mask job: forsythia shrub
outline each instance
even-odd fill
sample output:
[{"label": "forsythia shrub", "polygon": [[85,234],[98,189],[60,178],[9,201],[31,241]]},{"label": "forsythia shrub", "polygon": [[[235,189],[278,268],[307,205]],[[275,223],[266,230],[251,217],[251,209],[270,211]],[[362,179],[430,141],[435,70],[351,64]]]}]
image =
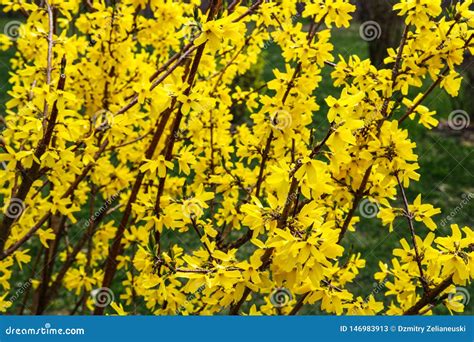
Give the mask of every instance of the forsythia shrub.
[{"label": "forsythia shrub", "polygon": [[[1,0],[4,11],[22,13],[27,19],[16,29],[17,37],[1,36],[0,49],[16,51],[11,63],[9,100],[6,105],[0,152],[0,197],[5,203],[0,228],[0,312],[40,314],[82,308],[96,313],[208,314],[296,314],[303,306],[318,303],[320,310],[333,314],[430,314],[437,305],[446,305],[450,311],[463,312],[463,305],[453,295],[456,285],[465,286],[474,277],[473,230],[452,224],[449,236],[439,233],[432,217],[440,212],[420,197],[408,198],[404,190],[420,178],[415,145],[405,125],[411,120],[430,129],[438,124],[435,113],[422,104],[437,87],[457,97],[462,78],[455,68],[461,64],[466,51],[474,52],[472,0],[459,2],[442,12],[441,0],[401,0],[393,8],[406,22],[399,48],[389,50],[384,65],[377,67],[355,55],[333,57],[332,29],[347,28],[356,9],[348,0],[216,1],[206,5],[197,0],[113,0],[109,1],[47,0],[40,2]],[[357,208],[364,199],[380,205],[379,220],[391,230],[395,220],[402,220],[411,239],[402,239],[391,260],[381,260],[374,280],[385,283],[389,306],[369,295],[366,299],[351,293],[351,284],[366,264],[361,255],[343,247],[345,236],[357,233]],[[235,86],[259,61],[263,48],[270,43],[278,47],[286,65],[270,82],[247,89]],[[323,68],[330,68],[333,84],[341,90],[338,98],[318,96]],[[275,290],[292,294],[285,305],[275,305]],[[109,309],[93,296],[116,295]],[[236,105],[245,108],[249,118],[234,118]],[[23,292],[17,294],[16,282],[27,282]],[[330,111],[321,112],[318,102],[326,101]]]}]

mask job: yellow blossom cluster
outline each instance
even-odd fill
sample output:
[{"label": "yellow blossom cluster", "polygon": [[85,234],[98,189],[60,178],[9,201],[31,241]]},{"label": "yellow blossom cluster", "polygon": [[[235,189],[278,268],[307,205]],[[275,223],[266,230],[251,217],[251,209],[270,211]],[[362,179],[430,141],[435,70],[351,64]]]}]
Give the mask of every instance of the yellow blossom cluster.
[{"label": "yellow blossom cluster", "polygon": [[[443,304],[453,311],[463,311],[463,305],[451,295],[457,285],[467,285],[474,276],[473,231],[453,225],[449,236],[439,232],[433,217],[440,211],[418,197],[411,201],[404,190],[419,179],[416,147],[405,124],[411,119],[429,129],[437,125],[436,113],[423,104],[437,86],[457,97],[462,79],[456,68],[463,62],[464,52],[474,52],[474,12],[469,10],[472,0],[452,5],[449,11],[441,11],[441,0],[400,0],[392,9],[406,20],[399,47],[388,50],[384,65],[377,67],[355,55],[333,56],[333,29],[348,28],[356,8],[347,0],[307,0],[302,8],[299,0],[264,1],[136,0],[87,1],[69,0],[22,1],[0,0],[5,12],[13,11],[26,16],[17,29],[17,36],[0,35],[0,49],[14,51],[0,150],[0,198],[4,206],[0,227],[0,312],[26,311],[35,314],[59,312],[70,307],[82,307],[83,312],[207,315],[221,313],[258,315],[295,314],[305,305],[318,304],[322,311],[333,314],[430,314],[435,306]],[[357,207],[365,198],[380,204],[379,220],[393,230],[394,220],[405,220],[402,228],[410,238],[402,239],[391,260],[382,260],[374,279],[385,282],[390,306],[370,295],[366,299],[354,294],[352,284],[366,264],[361,254],[344,247],[345,236],[358,233]],[[273,79],[262,85],[239,86],[241,80],[260,62],[265,44],[271,40],[277,46],[286,67],[273,70]],[[333,85],[339,89],[339,97],[319,95],[323,69],[329,69]],[[116,294],[110,308],[97,304],[93,293],[106,288]],[[11,299],[15,293],[14,282],[30,280],[32,285],[21,303]],[[275,292],[284,288],[288,297],[285,306],[275,299]],[[322,102],[330,108],[326,113],[320,109]]]}]

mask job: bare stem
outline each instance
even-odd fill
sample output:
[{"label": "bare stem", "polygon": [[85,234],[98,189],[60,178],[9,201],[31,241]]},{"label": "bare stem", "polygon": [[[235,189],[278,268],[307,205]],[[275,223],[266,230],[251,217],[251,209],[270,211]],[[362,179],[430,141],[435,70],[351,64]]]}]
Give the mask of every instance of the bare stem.
[{"label": "bare stem", "polygon": [[397,174],[396,178],[401,192],[405,210],[405,216],[406,216],[410,231],[412,241],[415,252],[415,256],[417,265],[420,273],[420,278],[423,288],[425,292],[429,292],[429,287],[426,278],[425,278],[421,262],[422,258],[419,251],[416,239],[415,231],[413,221],[413,215],[410,211],[408,201],[405,193],[404,188]]}]

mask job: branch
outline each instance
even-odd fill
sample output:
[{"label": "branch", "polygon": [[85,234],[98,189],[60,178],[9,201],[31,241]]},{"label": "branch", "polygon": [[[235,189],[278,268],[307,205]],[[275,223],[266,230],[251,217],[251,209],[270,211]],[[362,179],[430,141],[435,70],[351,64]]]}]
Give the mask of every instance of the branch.
[{"label": "branch", "polygon": [[420,310],[427,305],[433,302],[439,294],[440,294],[450,286],[453,282],[453,276],[451,276],[440,283],[440,284],[430,291],[425,293],[421,299],[415,304],[410,308],[404,312],[404,315],[415,315],[419,314]]},{"label": "branch", "polygon": [[405,209],[405,215],[407,219],[409,226],[410,231],[413,245],[414,246],[416,262],[420,273],[420,278],[423,288],[425,292],[429,292],[429,287],[426,278],[425,278],[421,262],[422,258],[421,258],[417,244],[416,239],[415,231],[413,223],[413,214],[409,210],[409,206],[408,202],[403,186],[400,181],[398,174],[396,177],[401,193]]},{"label": "branch", "polygon": [[246,17],[247,16],[253,14],[253,12],[257,10],[259,6],[263,3],[263,0],[257,0],[255,4],[254,4],[244,13],[239,17],[233,21],[234,23],[239,21]]},{"label": "branch", "polygon": [[[41,158],[46,151],[51,141],[55,126],[58,114],[57,101],[56,99],[53,106],[44,135],[38,144],[34,153],[35,159],[31,167],[22,174],[23,178],[22,182],[18,190],[13,197],[23,202],[24,202],[34,182],[41,174],[40,167],[41,165],[35,160],[41,160]],[[15,218],[5,215],[0,228],[0,255],[4,254],[3,252],[7,240],[10,234],[11,227],[15,221],[21,217],[21,215]],[[66,77],[64,73],[66,62],[65,56],[63,56],[61,64],[61,73],[57,88],[58,92],[64,90]]]},{"label": "branch", "polygon": [[364,196],[365,190],[369,180],[372,169],[372,164],[366,171],[360,186],[356,192],[352,205],[352,206],[341,228],[341,231],[339,237],[338,242],[339,244],[342,240],[346,232],[358,206],[361,200]]},{"label": "branch", "polygon": [[[12,254],[31,238],[36,232],[49,218],[52,214],[50,211],[40,218],[36,223],[23,237],[2,253],[0,253],[0,261],[4,259]],[[105,148],[107,144],[107,139],[101,146],[97,152],[94,157],[94,162],[90,162],[84,169],[82,173],[77,177],[72,185],[68,189],[61,197],[63,199],[68,197],[72,195],[79,184],[86,176],[89,171],[95,165],[95,161],[97,161]]]},{"label": "branch", "polygon": [[304,303],[304,301],[310,293],[311,292],[307,292],[301,296],[298,300],[296,304],[293,308],[289,314],[290,315],[296,315],[301,308],[303,307]]},{"label": "branch", "polygon": [[54,21],[52,9],[48,1],[46,0],[45,0],[45,4],[47,11],[48,14],[49,30],[47,38],[48,43],[47,56],[46,80],[47,85],[51,84],[52,63],[52,59],[53,51],[52,53],[53,43]]},{"label": "branch", "polygon": [[[54,22],[53,11],[48,1],[45,1],[45,5],[48,17],[48,33],[46,38],[48,43],[47,49],[46,74],[46,84],[48,85],[48,89],[51,90],[51,78],[52,68],[53,44]],[[48,112],[49,110],[46,98],[44,102],[43,117],[43,129],[46,129]]]},{"label": "branch", "polygon": [[446,67],[441,73],[439,77],[435,80],[422,96],[417,100],[398,121],[400,123],[401,123],[408,117],[415,112],[415,111],[418,107],[441,82],[449,70],[449,67]]},{"label": "branch", "polygon": [[[291,183],[284,209],[280,218],[278,221],[278,227],[281,228],[285,226],[289,213],[291,202],[291,197],[298,187],[298,182],[293,174]],[[267,140],[263,158],[259,173],[259,177],[256,185],[257,189],[257,198],[260,187],[263,180],[263,173],[266,160],[273,138],[273,132],[270,132],[269,138]],[[299,62],[289,83],[282,99],[282,104],[285,104],[296,79],[300,74],[302,70],[302,62]],[[325,16],[315,25],[313,20],[307,36],[308,47],[309,45],[310,47],[316,33],[324,22]],[[240,300],[235,305],[231,306],[230,313],[232,315],[237,315],[241,306],[251,292],[250,288],[246,287]],[[274,248],[268,248],[262,258],[262,266],[259,268],[262,270],[266,269],[269,265],[273,252]],[[302,167],[297,165],[296,168]]]},{"label": "branch", "polygon": [[[114,240],[110,249],[105,268],[102,287],[110,287],[118,266],[117,261],[117,257],[123,253],[123,248],[121,240],[126,229],[127,229],[132,210],[132,206],[135,202],[145,175],[144,173],[140,172],[137,177],[130,196],[121,221],[116,233]],[[166,110],[159,121],[157,121],[157,127],[153,139],[148,148],[145,154],[145,159],[151,159],[154,153],[164,129],[177,101],[175,98],[171,107]],[[205,48],[206,42],[198,47],[191,69],[188,76],[188,86],[183,95],[187,96],[190,94],[193,82],[196,75],[199,64]],[[173,129],[179,126],[182,115],[181,109],[183,104],[181,104],[173,125]],[[215,0],[211,4],[208,20],[211,20],[215,12],[216,4]],[[105,308],[97,306],[94,311],[94,315],[102,315]],[[174,143],[175,134],[173,134],[166,151],[171,150]]]}]

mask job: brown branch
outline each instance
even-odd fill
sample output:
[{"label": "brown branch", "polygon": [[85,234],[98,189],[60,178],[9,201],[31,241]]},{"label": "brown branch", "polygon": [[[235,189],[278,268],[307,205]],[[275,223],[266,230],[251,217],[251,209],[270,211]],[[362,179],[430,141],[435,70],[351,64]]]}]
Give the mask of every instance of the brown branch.
[{"label": "brown branch", "polygon": [[204,269],[188,269],[178,268],[174,270],[176,271],[174,272],[181,273],[194,273],[203,274],[207,274],[212,272],[212,270]]},{"label": "brown branch", "polygon": [[365,192],[372,169],[371,165],[366,171],[360,186],[356,192],[354,198],[351,208],[341,228],[341,231],[339,236],[338,243],[341,242],[346,232],[358,206],[360,202],[364,196]]},{"label": "brown branch", "polygon": [[[102,286],[105,287],[109,287],[115,274],[117,267],[117,256],[122,253],[122,248],[121,241],[130,219],[132,210],[132,206],[136,200],[145,175],[143,172],[139,172],[136,178],[124,211],[124,213],[117,229],[112,245],[109,250],[109,253],[107,258]],[[151,159],[154,153],[164,129],[165,126],[170,116],[174,106],[170,106],[160,117],[160,120],[157,121],[156,129],[152,140],[145,154],[145,159]],[[96,307],[94,314],[102,314],[105,308]]]},{"label": "brown branch", "polygon": [[[447,66],[441,73],[440,75],[431,85],[418,101],[412,105],[412,107],[408,109],[408,111],[398,120],[400,124],[401,123],[414,112],[417,108],[428,96],[441,82],[446,74],[447,74],[449,70],[449,66]],[[471,41],[474,37],[473,33],[465,43],[462,49],[464,49],[468,47]]]},{"label": "brown branch", "polygon": [[188,58],[191,53],[197,50],[199,50],[199,47],[194,46],[182,55],[180,57],[175,64],[168,69],[167,69],[165,73],[153,82],[150,88],[150,90],[152,90],[164,81],[178,66],[180,66],[183,61],[184,60]]},{"label": "brown branch", "polygon": [[[51,90],[51,79],[52,69],[53,45],[54,23],[54,17],[52,9],[48,1],[45,1],[45,5],[47,13],[48,19],[48,33],[46,38],[48,44],[47,49],[46,84],[48,85],[48,89]],[[43,115],[43,130],[44,128],[46,131],[48,111],[49,111],[47,100],[45,98],[44,104]],[[30,93],[31,94],[32,90]]]},{"label": "brown branch", "polygon": [[257,0],[248,10],[239,17],[233,21],[234,23],[239,21],[248,16],[249,15],[253,14],[263,2],[263,0]]},{"label": "brown branch", "polygon": [[415,252],[415,257],[416,261],[420,274],[420,280],[423,286],[424,292],[429,292],[429,287],[426,278],[425,278],[421,262],[422,258],[419,252],[418,245],[417,246],[415,231],[413,221],[413,215],[410,211],[408,201],[403,186],[400,181],[398,174],[396,177],[402,197],[405,210],[405,216],[407,220],[409,227],[412,241]]},{"label": "brown branch", "polygon": [[441,73],[440,75],[423,94],[407,111],[397,122],[401,123],[408,117],[415,112],[415,111],[418,107],[430,94],[441,82],[449,70],[449,67],[446,67]]},{"label": "brown branch", "polygon": [[[404,48],[406,43],[409,30],[409,25],[405,25],[402,36],[397,55],[392,71],[392,84],[391,88],[394,89],[396,85],[397,78],[398,76],[402,58]],[[385,97],[382,107],[382,116],[385,117],[387,113],[391,97]]]},{"label": "brown branch", "polygon": [[[32,166],[22,174],[23,180],[18,190],[13,197],[24,203],[27,196],[35,180],[41,176],[40,171],[40,162],[41,158],[46,151],[50,143],[56,124],[58,113],[57,100],[53,103],[53,108],[49,117],[47,126],[44,135],[40,141],[34,153],[35,160],[33,162]],[[10,234],[11,227],[15,221],[21,217],[21,213],[19,217],[9,216],[5,215],[0,228],[0,254],[3,254],[4,248],[7,240]],[[62,72],[60,76],[57,88],[58,92],[64,90],[66,77],[64,73],[66,62],[65,55],[62,59]]]},{"label": "brown branch", "polygon": [[264,150],[262,154],[262,158],[259,170],[259,172],[255,188],[256,197],[258,198],[260,193],[260,189],[263,182],[263,180],[264,172],[267,160],[268,160],[271,147],[271,144],[273,140],[273,131],[271,131],[268,138],[267,139]]},{"label": "brown branch", "polygon": [[191,48],[193,47],[193,42],[190,42],[182,48],[179,52],[175,54],[170,58],[169,58],[167,62],[162,65],[149,79],[150,82],[152,82],[164,71],[176,60],[179,58]]},{"label": "brown branch", "polygon": [[[67,272],[76,260],[76,258],[79,253],[84,247],[86,243],[92,239],[95,232],[95,229],[98,225],[107,215],[107,211],[102,211],[98,217],[97,217],[91,222],[89,224],[86,231],[79,241],[74,247],[71,253],[67,257],[58,273],[56,275],[51,285],[47,290],[44,295],[44,306],[43,311],[45,310],[49,302],[57,292]],[[112,202],[118,199],[118,196],[113,198]]]},{"label": "brown branch", "polygon": [[310,293],[311,292],[306,292],[308,293],[303,294],[298,300],[296,304],[293,308],[289,314],[290,315],[296,315],[303,306],[304,305],[304,301]]},{"label": "brown branch", "polygon": [[239,300],[235,305],[232,305],[229,311],[229,315],[238,315],[240,308],[246,300],[249,295],[250,295],[251,291],[252,290],[248,287],[245,287],[244,291],[241,298]]},{"label": "brown branch", "polygon": [[[118,228],[107,258],[102,285],[102,287],[110,287],[118,266],[117,257],[123,253],[123,248],[121,240],[126,229],[131,215],[132,206],[135,202],[143,180],[145,175],[144,173],[140,172],[136,179],[123,216]],[[148,149],[145,154],[145,159],[151,159],[154,153],[167,122],[174,108],[175,100],[172,107],[165,111],[158,123],[153,139]],[[189,96],[197,71],[206,44],[202,44],[198,48],[190,71],[188,77],[188,87],[182,95]],[[182,116],[182,103],[175,119],[174,127],[178,126]],[[211,20],[215,12],[216,7],[216,1],[214,0],[209,13],[208,20]],[[94,311],[94,315],[102,315],[105,308],[97,306]],[[174,139],[172,134],[171,145],[167,148],[172,150],[172,144],[174,144]]]},{"label": "brown branch", "polygon": [[[343,223],[339,237],[338,242],[339,244],[341,242],[345,234],[361,200],[364,196],[366,189],[370,176],[372,169],[371,165],[366,171],[362,180],[361,184],[357,190],[354,197],[351,208],[348,213]],[[392,70],[392,88],[394,88],[399,72],[404,46],[405,46],[408,33],[408,26],[405,26],[398,52],[396,60],[394,66]],[[390,98],[385,98],[381,111],[383,117],[385,118],[388,108]],[[292,314],[295,314],[302,308],[303,304],[301,301],[301,305],[297,306],[292,310]],[[383,120],[379,122],[377,129],[378,130],[377,137],[380,133],[380,129],[382,125]],[[331,66],[336,66],[332,63],[325,63]],[[305,294],[306,296],[309,292]]]},{"label": "brown branch", "polygon": [[151,130],[146,133],[132,140],[107,148],[105,151],[109,151],[113,150],[133,144],[142,140],[154,132]]},{"label": "brown branch", "polygon": [[56,259],[58,252],[59,243],[63,235],[65,228],[67,217],[63,215],[53,215],[50,221],[55,224],[53,227],[55,236],[54,240],[48,243],[48,247],[44,251],[44,265],[42,270],[43,272],[41,283],[39,285],[37,291],[36,307],[35,314],[40,315],[44,311],[46,304],[45,300],[46,298],[46,292],[48,288],[50,282],[54,267],[54,263]]},{"label": "brown branch", "polygon": [[233,13],[233,12],[238,5],[240,4],[241,0],[233,0],[233,2],[229,4],[228,8],[228,12],[229,14]]},{"label": "brown branch", "polygon": [[[285,226],[290,211],[291,203],[291,199],[298,186],[298,182],[293,174],[289,192],[288,192],[286,204],[278,221],[278,227],[281,228]],[[263,157],[256,186],[257,190],[257,198],[261,184],[263,181],[263,172],[273,137],[273,132],[271,131],[266,143],[266,146]],[[282,103],[284,105],[294,85],[296,79],[302,71],[302,62],[299,62],[295,69],[291,79],[287,86],[286,90],[282,99]],[[241,306],[246,300],[246,299],[251,292],[250,288],[246,287],[239,301],[235,304],[231,306],[229,314],[233,315],[237,315]],[[317,32],[325,20],[325,15],[317,24],[313,21],[309,30],[307,37],[308,46],[310,46]],[[262,265],[260,269],[263,270],[267,268],[272,257],[274,248],[268,248],[262,258]],[[326,142],[329,137],[324,140]],[[316,150],[319,151],[320,147]],[[301,165],[297,166],[298,169]]]},{"label": "brown branch", "polygon": [[194,230],[198,236],[199,239],[207,251],[209,255],[210,258],[212,258],[212,253],[208,246],[207,245],[202,239],[203,234],[200,232],[196,222],[195,218],[191,217],[192,226]]},{"label": "brown branch", "polygon": [[[352,205],[344,222],[341,228],[338,243],[342,240],[346,232],[358,206],[363,197],[364,197],[365,189],[368,183],[372,169],[372,164],[366,171],[360,186],[356,192]],[[400,68],[403,55],[403,51],[406,44],[409,31],[409,26],[405,25],[400,44],[398,50],[397,56],[392,71],[392,91],[396,85],[396,81],[400,71]],[[383,119],[378,123],[377,130],[377,137],[381,136],[380,135],[380,130],[384,121],[387,117],[388,106],[390,101],[390,97],[386,97],[382,106],[381,112]]]},{"label": "brown branch", "polygon": [[[155,87],[163,81],[163,75],[159,80],[153,81],[153,79],[157,77],[173,62],[177,59],[181,61],[186,58],[194,51],[198,48],[192,44],[194,43],[188,43],[182,50],[182,51],[176,54],[171,57],[171,61],[169,61],[154,73],[150,78],[150,82],[154,81],[153,82],[150,90],[154,89]],[[137,104],[138,104],[138,96],[136,93],[127,104],[117,111],[116,115],[125,113],[126,112]],[[238,22],[247,16],[253,13],[263,2],[263,0],[258,0],[255,4],[250,7],[247,11],[238,18],[232,22]],[[174,66],[174,67],[178,67],[179,63]]]},{"label": "brown branch", "polygon": [[48,23],[49,29],[47,39],[48,43],[47,56],[46,81],[47,85],[51,84],[52,63],[53,49],[53,43],[54,23],[53,12],[51,7],[48,1],[46,0],[45,1],[45,5],[47,10],[48,16]]},{"label": "brown branch", "polygon": [[[0,261],[4,259],[12,254],[32,237],[50,217],[52,214],[50,210],[49,212],[42,216],[30,230],[19,240],[2,253],[0,253]],[[81,174],[77,177],[72,185],[68,189],[61,197],[63,199],[68,197],[72,195],[80,182],[85,178],[88,172],[95,164],[95,162],[90,162],[86,167]],[[107,141],[104,142],[94,157],[94,161],[97,161],[106,145],[107,145]]]},{"label": "brown branch", "polygon": [[453,276],[446,279],[433,289],[425,293],[421,299],[410,308],[406,310],[403,314],[406,315],[416,315],[427,305],[433,302],[439,294],[440,294],[450,286],[453,282]]}]

